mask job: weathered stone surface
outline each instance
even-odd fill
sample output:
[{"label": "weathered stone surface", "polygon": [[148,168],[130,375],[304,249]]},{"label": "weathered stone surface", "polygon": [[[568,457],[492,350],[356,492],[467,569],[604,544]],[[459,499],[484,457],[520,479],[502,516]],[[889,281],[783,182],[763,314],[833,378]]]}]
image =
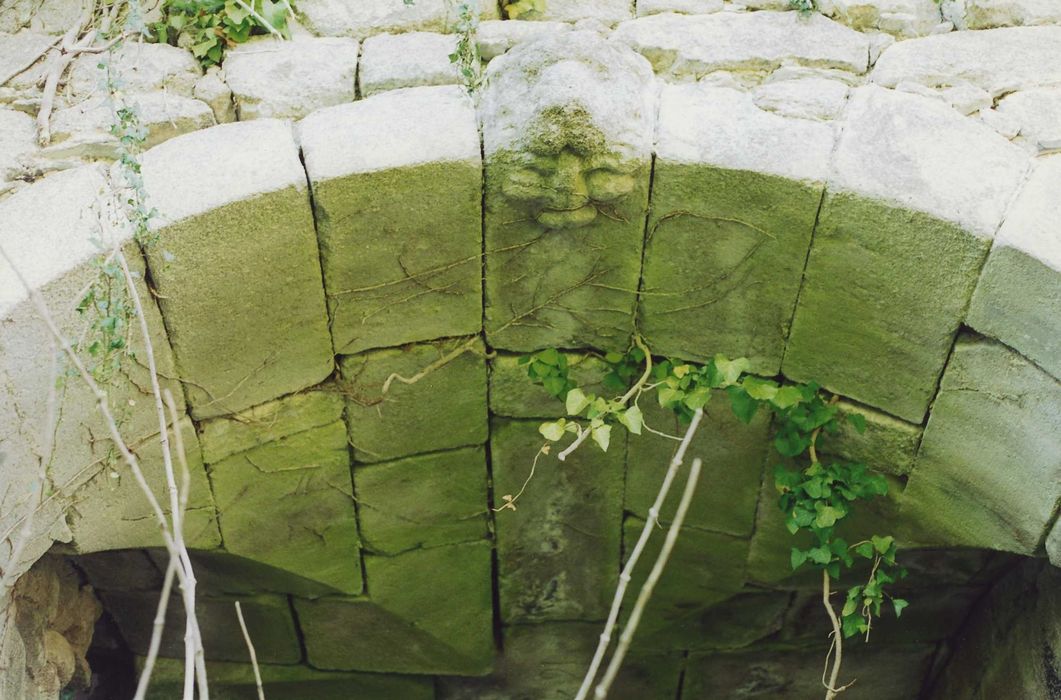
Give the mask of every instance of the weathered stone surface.
[{"label": "weathered stone surface", "polygon": [[[1061,384],[1012,350],[992,341],[963,336],[955,347],[934,402],[914,470],[904,496],[902,518],[916,524],[924,543],[982,547],[1032,555],[1047,530],[1061,494],[1061,434],[1055,429],[1061,419]],[[991,430],[970,430],[968,426],[991,426]]]},{"label": "weathered stone surface", "polygon": [[[210,466],[210,479],[221,516],[221,531],[227,551],[325,584],[343,593],[356,594],[362,590],[358,535],[345,426],[340,420],[326,426],[301,432],[227,458]],[[268,520],[263,523],[263,513],[268,513]]]},{"label": "weathered stone surface", "polygon": [[80,18],[84,10],[80,3],[73,0],[45,0],[38,2],[31,0],[13,0],[0,7],[0,32],[18,32],[21,28],[26,27],[35,32],[46,34],[63,34]]},{"label": "weathered stone surface", "polygon": [[[81,553],[118,549],[163,546],[163,540],[154,511],[127,466],[117,455],[102,460],[91,477],[73,493],[68,521],[73,535],[73,546]],[[190,488],[183,532],[189,547],[207,549],[218,547],[221,543],[214,504],[193,425],[186,417],[180,424],[190,476]],[[152,436],[139,443],[131,445],[149,487],[167,516],[172,512],[161,446],[157,436]],[[180,485],[182,476],[174,454],[174,483]]]},{"label": "weathered stone surface", "polygon": [[607,25],[613,25],[634,16],[634,3],[629,0],[552,0],[544,4],[544,11],[528,18],[567,22],[575,22],[588,19],[599,21]]},{"label": "weathered stone surface", "polygon": [[255,122],[223,125],[173,139],[143,154],[143,176],[150,203],[160,212],[152,221],[160,242],[147,250],[151,273],[195,417],[200,419],[234,412],[321,381],[332,372],[333,363],[314,227],[304,173],[287,123],[263,119]]},{"label": "weathered stone surface", "polygon": [[480,23],[476,33],[476,39],[481,57],[484,61],[488,61],[504,53],[518,44],[571,30],[571,25],[563,22],[500,20],[491,20]]},{"label": "weathered stone surface", "polygon": [[311,390],[259,405],[236,414],[202,422],[199,427],[204,459],[208,464],[216,463],[228,456],[256,448],[304,431],[327,426],[342,419],[343,399],[336,387],[328,386],[319,390]]},{"label": "weathered stone surface", "polygon": [[657,72],[670,79],[693,80],[713,71],[726,70],[768,72],[784,64],[789,64],[840,69],[859,74],[866,71],[868,59],[868,39],[860,33],[817,14],[804,18],[793,12],[777,13],[764,12],[724,13],[690,16],[666,14],[636,19],[619,25],[613,36],[614,40],[629,45],[649,59]]},{"label": "weathered stone surface", "polygon": [[[601,626],[596,623],[566,622],[508,626],[504,631],[504,651],[492,676],[478,679],[458,678],[439,678],[438,700],[569,700],[576,695],[598,640]],[[636,652],[628,656],[608,696],[620,700],[643,700],[647,698],[670,698],[676,696],[681,670],[681,656],[677,654],[640,655]]]},{"label": "weathered stone surface", "polygon": [[[263,663],[296,664],[302,659],[298,638],[288,601],[285,597],[268,595],[231,597],[197,595],[195,606],[206,656],[208,660],[241,662],[247,659],[247,649],[233,604],[238,600],[259,661]],[[158,592],[126,591],[101,592],[104,604],[120,630],[129,649],[136,655],[147,655],[158,599]],[[159,653],[161,657],[183,659],[185,618],[182,600],[179,595],[174,595],[167,605],[165,625]]]},{"label": "weathered stone surface", "polygon": [[721,354],[749,357],[753,371],[774,375],[780,367],[784,344],[824,186],[833,137],[830,127],[801,120],[789,120],[756,108],[749,93],[690,85],[666,87],[662,95],[652,208],[649,223],[641,305],[641,329],[654,352],[701,360]]},{"label": "weathered stone surface", "polygon": [[232,91],[225,81],[224,74],[220,67],[214,66],[206,70],[204,75],[195,82],[193,89],[193,94],[195,98],[207,104],[211,109],[217,123],[229,123],[237,119]]},{"label": "weathered stone surface", "polygon": [[817,380],[828,388],[912,422],[922,421],[991,238],[1026,167],[1025,154],[991,130],[928,98],[870,87],[855,90],[835,158],[835,170],[819,218],[784,362],[784,374],[798,380]]},{"label": "weathered stone surface", "polygon": [[[161,43],[127,43],[110,55],[110,70],[116,81],[120,81],[122,92],[126,95],[164,90],[169,94],[192,98],[195,82],[203,73],[190,51]],[[68,79],[68,85],[71,97],[76,101],[105,92],[106,71],[99,68],[101,60],[100,54],[82,54],[72,62]]]},{"label": "weathered stone surface", "polygon": [[1025,27],[996,29],[976,32],[956,32],[900,42],[885,51],[877,62],[871,77],[873,82],[892,88],[903,82],[915,82],[931,87],[942,87],[964,81],[985,89],[995,97],[1017,90],[1056,84],[1061,78],[1061,63],[1056,59],[1061,52],[1061,27]]},{"label": "weathered stone surface", "polygon": [[802,79],[771,81],[758,87],[754,92],[754,102],[757,107],[785,117],[820,120],[830,120],[838,117],[846,102],[849,89],[847,85],[837,80],[815,77],[807,77]]},{"label": "weathered stone surface", "polygon": [[484,448],[480,446],[413,457],[356,468],[354,477],[365,548],[371,552],[393,555],[407,550],[468,542],[485,539],[488,527],[487,470]]},{"label": "weathered stone surface", "polygon": [[821,0],[818,9],[824,14],[860,31],[880,30],[901,37],[915,37],[930,34],[942,19],[939,3],[934,0]]},{"label": "weathered stone surface", "polygon": [[490,543],[483,542],[410,551],[395,557],[366,557],[366,570],[372,599],[344,599],[294,600],[306,643],[308,662],[317,669],[358,670],[383,672],[482,675],[490,671],[493,652],[490,571]]},{"label": "weathered stone surface", "polygon": [[[482,345],[477,341],[457,340],[376,351],[341,358],[342,391],[346,397],[350,441],[359,462],[375,462],[422,452],[434,451],[483,443],[487,440],[486,371]],[[396,373],[407,378],[412,377],[441,361],[467,342],[473,342],[470,350],[429,371],[413,385],[394,380],[385,396],[381,392],[391,374]]]},{"label": "weathered stone surface", "polygon": [[460,86],[444,86],[397,91],[318,112],[300,123],[299,134],[313,193],[335,350],[339,354],[411,342],[478,332],[481,326],[481,156],[475,115],[471,100]]},{"label": "weathered stone surface", "polygon": [[[27,69],[35,63],[40,64],[39,59],[44,56],[49,46],[56,41],[56,37],[26,30],[20,31],[15,28],[2,26],[4,8],[0,8],[0,80],[5,76],[15,76]],[[13,78],[0,85],[13,84],[20,81]]]},{"label": "weathered stone surface", "polygon": [[689,14],[706,14],[722,10],[724,5],[723,0],[638,0],[636,10],[638,17],[667,12],[675,12]]},{"label": "weathered stone surface", "polygon": [[1061,89],[1048,89],[1044,88],[1015,92],[1001,99],[998,104],[997,111],[1020,124],[1020,134],[1039,152],[1061,149]]},{"label": "weathered stone surface", "polygon": [[[349,36],[360,38],[385,32],[430,31],[448,31],[457,20],[456,8],[445,0],[419,0],[410,4],[385,0],[359,0],[353,3],[346,0],[304,0],[298,4],[297,11],[303,24],[315,34],[323,36]],[[483,19],[499,19],[498,4],[487,0],[478,0],[479,16]]]},{"label": "weathered stone surface", "polygon": [[426,32],[412,32],[404,34],[383,34],[370,37],[364,44],[358,78],[361,94],[366,97],[379,92],[408,87],[460,84],[462,79],[457,65],[448,58],[457,50],[457,36],[452,34],[441,34]]},{"label": "weathered stone surface", "polygon": [[821,434],[820,439],[820,452],[847,460],[864,462],[872,469],[895,476],[904,476],[912,470],[917,450],[923,432],[921,426],[903,421],[881,412],[845,400],[837,404],[842,415],[861,415],[865,420],[865,431],[860,433],[848,422],[842,423],[837,434]]},{"label": "weathered stone surface", "polygon": [[[98,590],[161,590],[163,575],[146,551],[142,549],[129,549],[80,555],[72,560],[85,575],[89,584]],[[196,573],[198,580],[198,569]]]},{"label": "weathered stone surface", "polygon": [[652,74],[648,64],[635,54],[590,32],[569,32],[519,46],[489,63],[481,107],[486,165],[485,219],[486,253],[486,329],[492,345],[503,349],[526,350],[547,346],[625,349],[631,336],[643,238],[655,113]]},{"label": "weathered stone surface", "polygon": [[36,131],[34,121],[30,115],[17,111],[5,109],[0,109],[0,182],[16,178],[24,172],[24,158],[32,154],[36,149]]},{"label": "weathered stone surface", "polygon": [[[543,386],[536,384],[528,377],[527,366],[518,364],[519,356],[499,355],[490,361],[490,409],[493,414],[507,417],[555,419],[565,413],[564,404],[547,392]],[[602,395],[608,394],[600,385],[607,367],[602,360],[590,354],[565,353],[570,379],[586,391]]]},{"label": "weathered stone surface", "polygon": [[[534,458],[545,441],[538,432],[538,422],[498,420],[491,427],[491,448],[495,499],[500,506],[506,494],[516,497],[526,482],[524,493],[515,501],[517,510],[501,510],[496,517],[501,616],[506,624],[550,620],[603,620],[606,616],[619,561],[622,509],[622,475],[626,442],[616,429],[607,454],[588,441],[561,463],[556,458],[557,445],[551,454]],[[534,477],[527,481],[533,467]]]},{"label": "weathered stone surface", "polygon": [[1046,549],[1050,562],[1057,567],[1061,567],[1061,520],[1057,520],[1054,525],[1046,540]]},{"label": "weathered stone surface", "polygon": [[1057,223],[1061,218],[1061,199],[1058,194],[1061,183],[1061,155],[1038,159],[1034,169],[1008,213],[982,272],[967,315],[967,322],[977,331],[998,339],[1037,363],[1056,378],[1061,378],[1061,240],[1057,233]]},{"label": "weathered stone surface", "polygon": [[1050,24],[1061,24],[1061,7],[1050,0],[943,0],[942,5],[944,16],[951,20],[958,29],[985,29],[995,27]]},{"label": "weathered stone surface", "polygon": [[[750,425],[743,424],[733,414],[725,392],[717,391],[706,408],[702,425],[690,446],[682,469],[660,511],[659,521],[669,523],[678,504],[689,465],[696,456],[704,461],[701,482],[686,517],[686,526],[746,537],[752,534],[760,485],[769,448],[768,432],[770,420],[765,412],[758,413]],[[640,436],[630,437],[627,450],[625,509],[644,519],[654,502],[678,443],[646,431]],[[675,436],[683,436],[685,428],[671,411],[660,408],[653,399],[647,397],[641,403],[645,423],[654,429]]]},{"label": "weathered stone surface", "polygon": [[355,40],[339,38],[300,38],[292,41],[276,42],[272,37],[263,37],[238,46],[226,55],[224,66],[226,80],[232,91],[239,119],[243,121],[262,118],[300,119],[316,109],[355,101],[359,45]]}]

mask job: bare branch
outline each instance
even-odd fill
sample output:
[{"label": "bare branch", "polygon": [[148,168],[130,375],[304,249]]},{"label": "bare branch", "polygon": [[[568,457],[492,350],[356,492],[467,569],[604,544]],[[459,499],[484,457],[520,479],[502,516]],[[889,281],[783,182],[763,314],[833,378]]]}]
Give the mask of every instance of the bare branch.
[{"label": "bare branch", "polygon": [[241,630],[248,649],[255,678],[257,692],[259,700],[265,700],[264,692],[258,663],[255,649],[247,628],[241,609],[240,602],[236,600],[235,608]]}]

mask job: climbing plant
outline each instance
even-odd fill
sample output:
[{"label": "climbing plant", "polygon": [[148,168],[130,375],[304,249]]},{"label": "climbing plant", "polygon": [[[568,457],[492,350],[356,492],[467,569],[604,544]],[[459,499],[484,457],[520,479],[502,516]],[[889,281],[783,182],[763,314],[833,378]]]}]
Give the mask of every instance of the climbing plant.
[{"label": "climbing plant", "polygon": [[159,42],[186,46],[204,66],[220,64],[226,50],[257,35],[271,34],[289,39],[288,18],[294,13],[289,0],[165,0],[162,6],[162,19],[151,27]]},{"label": "climbing plant", "polygon": [[[541,424],[539,430],[546,443],[539,455],[567,440],[571,440],[557,455],[562,460],[589,438],[603,451],[610,449],[612,429],[619,428],[640,436],[643,431],[661,433],[646,424],[638,402],[644,393],[654,393],[656,402],[688,426],[719,390],[725,392],[735,417],[748,424],[761,409],[771,414],[774,428],[773,447],[779,459],[772,473],[779,506],[790,534],[809,533],[810,546],[793,546],[789,558],[793,571],[809,566],[822,570],[823,603],[832,624],[832,668],[825,686],[827,699],[847,688],[836,686],[842,659],[842,639],[864,634],[867,642],[873,623],[889,600],[897,618],[908,603],[887,593],[887,587],[908,574],[896,561],[897,544],[891,535],[874,535],[868,540],[850,543],[836,533],[838,526],[854,512],[856,503],[888,494],[888,482],[862,462],[819,457],[819,440],[822,434],[836,434],[845,422],[860,434],[866,428],[863,415],[840,413],[834,397],[828,400],[817,383],[790,384],[749,374],[749,362],[743,358],[731,360],[719,354],[704,364],[665,359],[654,363],[651,352],[639,338],[626,353],[609,353],[603,357],[607,369],[601,386],[616,397],[598,396],[579,387],[569,374],[566,356],[552,347],[520,358],[529,378],[564,404],[566,416]],[[870,566],[867,580],[848,588],[839,616],[830,601],[831,585],[862,559]],[[504,508],[514,509],[518,496],[503,496]]]}]

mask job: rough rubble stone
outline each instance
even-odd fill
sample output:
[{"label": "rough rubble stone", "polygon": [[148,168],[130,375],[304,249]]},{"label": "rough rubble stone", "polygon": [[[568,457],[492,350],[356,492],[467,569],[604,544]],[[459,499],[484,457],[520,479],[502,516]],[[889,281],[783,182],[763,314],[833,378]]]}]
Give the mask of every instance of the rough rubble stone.
[{"label": "rough rubble stone", "polygon": [[[506,417],[554,419],[566,413],[563,402],[549,394],[542,385],[536,384],[529,378],[526,366],[518,363],[519,356],[498,355],[490,363],[490,410],[492,414]],[[570,378],[586,391],[602,395],[609,393],[599,385],[608,367],[597,357],[587,353],[565,353]]]},{"label": "rough rubble stone", "polygon": [[359,46],[356,40],[338,38],[303,38],[279,43],[270,37],[263,37],[238,46],[227,54],[224,65],[225,78],[232,92],[238,117],[242,121],[261,118],[300,119],[316,109],[355,101]]},{"label": "rough rubble stone", "polygon": [[673,14],[656,15],[625,22],[616,29],[612,39],[630,46],[650,60],[656,72],[668,79],[693,80],[713,71],[726,70],[768,72],[784,64],[789,64],[840,69],[858,74],[866,72],[868,59],[868,39],[862,34],[817,14],[805,18],[794,12],[775,13],[765,12],[739,13],[722,12],[714,14],[688,16]]},{"label": "rough rubble stone", "polygon": [[81,16],[84,11],[82,4],[76,0],[12,0],[0,7],[0,32],[14,33],[25,27],[36,33],[56,35],[65,33]]},{"label": "rough rubble stone", "polygon": [[548,346],[626,349],[632,329],[646,213],[655,110],[652,72],[644,59],[590,32],[568,32],[518,46],[489,64],[481,106],[486,167],[485,202],[486,297],[485,324],[491,344],[502,349],[527,350]]},{"label": "rough rubble stone", "polygon": [[[523,494],[516,501],[516,510],[502,510],[495,515],[501,616],[506,623],[538,622],[548,620],[603,620],[607,613],[620,550],[625,439],[622,433],[614,429],[609,452],[603,453],[589,440],[562,463],[557,460],[558,445],[547,455],[541,455]],[[496,506],[504,504],[506,494],[515,497],[526,482],[539,449],[546,442],[538,432],[538,421],[497,420],[492,424],[491,437],[492,470]]]},{"label": "rough rubble stone", "polygon": [[[111,54],[110,70],[116,80],[120,82],[123,93],[127,95],[163,90],[172,96],[192,97],[196,80],[202,76],[202,70],[190,51],[161,43],[126,43]],[[71,98],[76,101],[106,92],[105,86],[106,72],[98,67],[101,62],[100,54],[82,54],[73,60],[68,77],[68,88]]]},{"label": "rough rubble stone", "polygon": [[1061,7],[1051,0],[943,0],[942,6],[944,16],[951,20],[957,29],[984,29],[996,27],[1027,25],[1061,24]]},{"label": "rough rubble stone", "polygon": [[999,101],[997,111],[1016,121],[1020,126],[1020,134],[1039,151],[1052,151],[1061,149],[1061,88],[1043,88],[1016,92],[1006,96]]},{"label": "rough rubble stone", "polygon": [[849,87],[842,82],[824,78],[809,77],[801,79],[773,81],[763,84],[754,90],[754,102],[757,107],[785,117],[819,120],[830,120],[838,118],[847,100]]},{"label": "rough rubble stone", "polygon": [[[349,36],[361,39],[375,34],[414,31],[449,31],[457,21],[456,7],[446,0],[418,0],[412,4],[385,0],[360,0],[353,2],[346,0],[303,0],[298,3],[297,12],[303,24],[313,33],[322,36]],[[478,0],[479,16],[482,20],[499,19],[498,4],[489,0]]]},{"label": "rough rubble stone", "polygon": [[[221,515],[221,530],[226,550],[234,554],[284,570],[327,585],[339,592],[355,595],[363,590],[358,535],[345,426],[340,420],[328,425],[293,434],[210,465],[210,480]],[[268,520],[263,523],[263,513],[268,513]]]},{"label": "rough rubble stone", "polygon": [[640,328],[651,348],[657,353],[704,361],[718,353],[748,357],[754,372],[777,374],[821,197],[834,138],[830,127],[803,120],[791,120],[757,109],[749,94],[730,89],[685,85],[663,88],[659,131],[640,309]]},{"label": "rough rubble stone", "polygon": [[358,76],[361,94],[366,97],[379,92],[408,87],[461,84],[462,80],[458,66],[448,58],[457,50],[457,35],[424,32],[413,32],[404,34],[382,34],[365,39]]},{"label": "rough rubble stone", "polygon": [[724,6],[723,0],[638,0],[636,10],[638,17],[667,12],[674,12],[688,14],[706,14],[721,11]]},{"label": "rough rubble stone", "polygon": [[[1032,555],[1044,535],[1061,496],[1061,434],[1055,429],[1061,419],[1061,383],[1013,351],[993,341],[963,335],[957,343],[934,402],[914,470],[904,495],[902,517],[916,525],[926,544],[981,547]],[[991,426],[991,430],[969,430],[970,426]]]},{"label": "rough rubble stone", "polygon": [[484,448],[480,446],[405,458],[390,462],[357,467],[354,474],[364,547],[371,552],[392,555],[409,550],[481,540],[487,536],[487,469]]},{"label": "rough rubble stone", "polygon": [[476,33],[476,39],[481,58],[488,61],[508,51],[512,46],[571,30],[571,25],[561,22],[506,20],[491,20],[480,23]]},{"label": "rough rubble stone", "polygon": [[14,110],[0,109],[0,182],[17,178],[24,172],[26,157],[32,155],[36,149],[36,131],[34,119],[29,115]]},{"label": "rough rubble stone", "polygon": [[[685,526],[710,530],[740,537],[749,537],[753,529],[760,485],[770,445],[768,433],[770,418],[765,412],[759,412],[750,424],[744,424],[733,415],[728,398],[724,392],[716,391],[706,408],[702,425],[690,446],[686,464],[696,457],[704,459],[702,485],[710,487],[698,489],[686,517]],[[626,465],[625,510],[642,518],[647,517],[679,442],[646,432],[628,440]],[[671,411],[660,408],[654,398],[647,397],[641,403],[645,423],[656,430],[675,436],[684,436],[685,428]],[[659,515],[660,522],[669,523],[680,499],[686,466],[672,487]]]},{"label": "rough rubble stone", "polygon": [[530,19],[541,19],[550,21],[577,22],[581,20],[595,20],[609,26],[634,17],[634,3],[630,0],[551,0],[544,4],[544,11],[536,14]]},{"label": "rough rubble stone", "polygon": [[[24,72],[33,64],[41,64],[39,59],[45,55],[48,48],[56,41],[56,37],[25,30],[8,33],[12,29],[2,27],[4,10],[0,9],[0,80],[5,76],[14,76]],[[9,82],[5,80],[4,84],[13,84],[19,81],[14,79]]]},{"label": "rough rubble stone", "polygon": [[313,667],[328,670],[356,670],[394,673],[484,675],[490,671],[493,653],[492,611],[490,573],[491,546],[485,542],[413,550],[394,557],[367,556],[365,563],[371,598],[323,598],[315,600],[295,599],[294,604],[306,642],[307,660]]},{"label": "rough rubble stone", "polygon": [[1035,362],[1056,378],[1061,378],[1061,240],[1057,233],[1057,223],[1061,218],[1061,155],[1038,158],[1034,169],[1008,213],[982,272],[967,314],[967,323],[977,331],[998,339]]},{"label": "rough rubble stone", "polygon": [[212,110],[216,123],[229,123],[237,120],[232,91],[225,80],[225,74],[219,66],[212,66],[194,83],[193,94],[195,98],[207,104]]},{"label": "rough rubble stone", "polygon": [[929,35],[942,19],[939,3],[935,0],[822,0],[819,4],[819,11],[859,31],[879,30],[900,37],[912,37]]},{"label": "rough rubble stone", "polygon": [[932,99],[869,87],[855,90],[834,161],[834,173],[819,218],[783,366],[786,376],[802,381],[815,380],[834,391],[912,422],[920,422],[931,398],[994,231],[1027,166],[1024,153],[986,127]]},{"label": "rough rubble stone", "polygon": [[314,226],[305,177],[288,123],[262,119],[254,122],[223,125],[175,138],[146,152],[142,157],[144,181],[150,202],[160,213],[151,221],[160,241],[147,251],[152,277],[196,419],[201,419],[237,411],[320,382],[332,372],[333,362]]},{"label": "rough rubble stone", "polygon": [[335,351],[342,354],[424,340],[475,333],[481,329],[482,171],[478,132],[473,104],[463,89],[454,85],[394,91],[351,104],[319,111],[300,123],[298,130],[314,200]]},{"label": "rough rubble stone", "polygon": [[964,81],[982,88],[995,97],[1018,90],[1057,84],[1061,79],[1061,61],[1056,60],[1061,51],[1061,27],[1021,27],[972,32],[956,32],[899,42],[884,52],[878,60],[871,76],[873,82],[888,87],[894,87],[905,81],[920,83],[930,87],[943,87]]},{"label": "rough rubble stone", "polygon": [[444,359],[469,341],[457,340],[375,351],[341,358],[340,365],[342,391],[347,400],[346,409],[350,441],[358,462],[378,462],[417,453],[481,444],[488,438],[486,395],[487,380],[483,346],[476,340],[469,350],[429,371],[412,385],[393,380],[386,395],[382,394],[383,387],[392,373],[410,378]]}]

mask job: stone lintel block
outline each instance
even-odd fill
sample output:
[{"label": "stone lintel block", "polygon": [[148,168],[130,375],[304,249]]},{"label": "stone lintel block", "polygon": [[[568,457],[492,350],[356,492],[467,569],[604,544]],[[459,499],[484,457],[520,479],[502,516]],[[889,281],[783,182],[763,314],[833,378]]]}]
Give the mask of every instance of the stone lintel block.
[{"label": "stone lintel block", "polygon": [[967,317],[968,324],[981,333],[996,338],[1031,359],[1056,378],[1061,378],[1061,239],[1057,228],[1061,215],[1061,155],[1040,158],[1001,226],[971,302]]},{"label": "stone lintel block", "polygon": [[[744,424],[733,415],[728,396],[722,391],[716,391],[706,408],[703,421],[689,448],[686,465],[698,456],[704,461],[701,482],[686,517],[686,526],[746,537],[751,535],[755,521],[756,505],[765,462],[772,449],[769,433],[770,417],[765,411],[758,412],[750,424]],[[679,442],[644,431],[641,436],[630,436],[627,447],[625,509],[644,519],[653,504]],[[656,430],[678,437],[683,436],[687,426],[681,423],[672,411],[659,407],[652,393],[640,402],[646,424]],[[687,468],[683,469],[672,486],[660,513],[660,521],[669,524],[680,499]]]},{"label": "stone lintel block", "polygon": [[298,124],[298,132],[314,197],[323,269],[336,354],[478,332],[481,327],[482,210],[482,166],[475,110],[464,89],[454,85],[393,91],[354,103],[318,111]]},{"label": "stone lintel block", "polygon": [[448,58],[457,50],[458,36],[454,34],[442,34],[427,32],[412,32],[403,34],[381,34],[368,38],[364,43],[358,78],[361,93],[364,97],[390,90],[421,86],[460,85],[462,81],[458,66]]},{"label": "stone lintel block", "polygon": [[[155,513],[124,460],[119,455],[112,455],[100,461],[89,479],[70,492],[71,512],[68,519],[73,538],[73,546],[81,553],[134,548],[163,546],[163,540]],[[189,548],[211,549],[221,545],[215,506],[194,427],[189,418],[183,418],[179,424],[190,476],[190,487],[184,523],[184,536]],[[161,445],[157,434],[129,446],[136,456],[145,480],[167,517],[172,511]],[[175,484],[179,487],[182,479],[174,438],[171,433],[170,439]]]},{"label": "stone lintel block", "polygon": [[488,438],[487,413],[487,380],[483,346],[477,339],[471,348],[427,373],[417,382],[409,385],[397,380],[392,382],[386,395],[381,393],[385,383],[393,373],[409,378],[445,359],[469,340],[459,339],[368,352],[342,358],[340,362],[342,390],[347,399],[346,410],[350,440],[358,462],[376,462],[419,453],[480,444]]},{"label": "stone lintel block", "polygon": [[[519,356],[498,354],[490,362],[490,410],[495,415],[518,418],[556,418],[566,414],[563,402],[549,394],[542,385],[534,383],[527,374],[527,366],[519,364]],[[609,395],[599,384],[607,371],[607,365],[597,356],[587,353],[563,352],[567,360],[569,377],[588,393],[592,392],[598,395]]]},{"label": "stone lintel block", "polygon": [[149,266],[195,418],[202,419],[233,412],[320,382],[332,372],[333,364],[314,225],[304,173],[289,124],[280,121],[260,120],[227,124],[178,137],[146,152],[142,158],[145,185],[150,201],[160,214],[152,220],[160,240],[147,248]]},{"label": "stone lintel block", "polygon": [[[265,664],[297,664],[302,657],[295,625],[287,597],[270,595],[230,597],[197,595],[195,607],[207,660],[241,662],[247,659],[247,649],[233,604],[238,600],[259,661]],[[136,655],[147,655],[159,595],[157,591],[107,591],[100,594],[106,610],[113,618],[130,650]],[[168,603],[159,656],[163,658],[183,659],[185,618],[182,600],[176,593]]]},{"label": "stone lintel block", "polygon": [[[304,0],[297,5],[299,17],[305,27],[318,36],[348,36],[360,38],[387,32],[394,33],[416,31],[450,31],[457,20],[454,7],[445,0],[418,0],[413,4],[396,3],[392,0],[359,0],[355,3],[344,0]],[[479,17],[484,20],[499,19],[499,8],[496,2],[479,2]]]},{"label": "stone lintel block", "polygon": [[[362,589],[359,543],[345,426],[341,420],[328,425],[301,432],[226,458],[210,466],[210,478],[221,515],[221,527],[227,551],[327,585],[343,593],[358,594]],[[263,522],[263,513],[269,513],[269,521]]]},{"label": "stone lintel block", "polygon": [[310,665],[322,669],[446,675],[484,675],[491,670],[493,651],[491,584],[491,547],[488,541],[409,551],[394,557],[366,556],[366,568],[371,598],[323,598],[315,600],[295,599],[295,605],[302,628]]},{"label": "stone lintel block", "polygon": [[867,70],[870,40],[862,34],[818,14],[803,18],[796,13],[753,12],[747,13],[720,13],[688,16],[671,13],[648,16],[622,23],[613,34],[613,39],[630,46],[651,60],[656,72],[675,79],[694,79],[717,70],[769,72],[785,64],[834,69],[860,74]]},{"label": "stone lintel block", "polygon": [[923,544],[981,547],[1030,555],[1037,551],[1061,499],[1061,433],[1056,429],[1061,419],[1061,383],[1001,343],[965,335],[959,339],[942,380],[904,498],[901,517],[913,525]]},{"label": "stone lintel block", "polygon": [[205,421],[200,424],[200,436],[204,460],[210,465],[231,455],[253,449],[294,434],[315,428],[323,427],[342,419],[344,400],[336,387],[330,386],[320,389],[313,389],[262,404],[233,415]]},{"label": "stone lintel block", "polygon": [[842,423],[837,434],[823,433],[820,437],[820,451],[825,454],[845,460],[863,462],[874,470],[898,477],[906,475],[912,471],[917,451],[923,432],[922,426],[906,422],[889,415],[843,399],[838,404],[840,412],[845,415],[861,415],[865,420],[865,431],[860,433],[848,422]]},{"label": "stone lintel block", "polygon": [[[496,516],[501,615],[506,624],[563,620],[603,620],[606,616],[619,563],[622,511],[623,468],[625,453],[625,435],[616,428],[607,454],[589,440],[562,463],[556,459],[557,445],[551,454],[539,456],[533,477],[516,503],[516,510],[501,510]],[[496,420],[491,427],[491,447],[495,500],[501,505],[503,495],[516,495],[527,481],[536,455],[545,441],[538,432],[538,421]]]},{"label": "stone lintel block", "polygon": [[484,447],[479,446],[404,458],[394,461],[357,467],[354,475],[364,546],[370,552],[394,555],[406,550],[482,540],[487,536],[487,469]]},{"label": "stone lintel block", "polygon": [[641,329],[654,352],[704,361],[719,353],[749,358],[753,371],[769,375],[778,373],[823,190],[834,139],[831,127],[806,120],[789,119],[758,109],[747,92],[699,85],[665,86],[661,100],[660,123],[641,301]]},{"label": "stone lintel block", "polygon": [[[743,586],[750,541],[745,539],[683,527],[664,572],[657,585],[638,629],[637,649],[657,651],[678,651],[705,644],[705,640],[711,637],[712,607],[735,596]],[[657,531],[644,549],[629,586],[632,591],[640,590],[662,546],[664,533]],[[628,516],[623,525],[624,551],[630,553],[643,530],[644,521]],[[768,630],[758,635],[749,631],[749,643],[759,636],[767,636]],[[779,617],[777,606],[773,606],[773,617]],[[714,641],[725,647],[720,636]],[[609,583],[604,586],[610,591],[614,584]],[[629,616],[629,603],[623,617]],[[702,486],[713,483],[705,481]]]}]

